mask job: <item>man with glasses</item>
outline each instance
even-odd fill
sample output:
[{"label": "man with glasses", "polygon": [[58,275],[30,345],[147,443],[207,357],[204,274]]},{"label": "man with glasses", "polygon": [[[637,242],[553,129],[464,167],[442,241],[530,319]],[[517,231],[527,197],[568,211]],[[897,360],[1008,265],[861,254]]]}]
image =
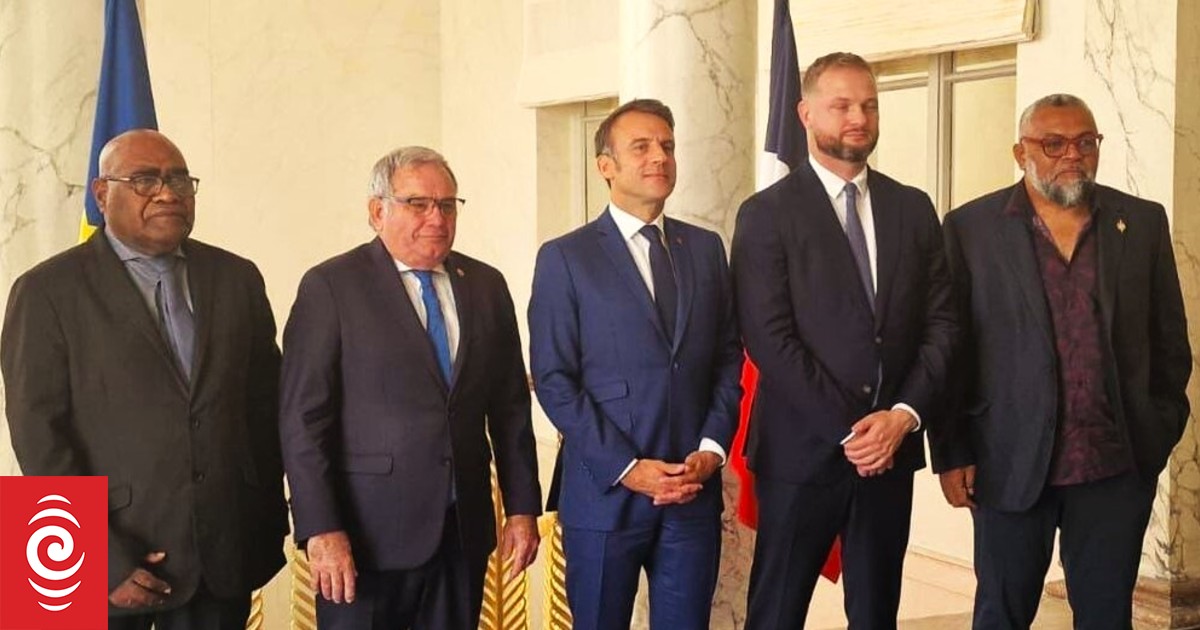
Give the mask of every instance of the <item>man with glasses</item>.
[{"label": "man with glasses", "polygon": [[1183,302],[1163,206],[1095,183],[1102,137],[1087,105],[1077,97],[1056,93],[1037,100],[1022,113],[1013,154],[1025,177],[1018,183],[975,200],[946,216],[945,235],[963,329],[963,350],[952,389],[953,403],[946,422],[931,424],[931,451],[948,503],[973,509],[977,586],[974,628],[1028,628],[1034,619],[1058,529],[1068,594],[1077,628],[1130,628],[1132,594],[1158,477],[1190,414],[1185,388],[1192,368]]},{"label": "man with glasses", "polygon": [[513,304],[503,277],[496,269],[451,249],[461,207],[455,176],[441,154],[423,147],[403,147],[378,160],[371,175],[368,219],[378,238],[312,268],[303,278],[284,335],[281,432],[298,545],[307,550],[321,630],[378,628],[473,629],[478,626],[487,558],[497,543],[489,464],[494,458],[506,516],[500,547],[513,578],[534,560],[539,541],[536,523],[540,502],[529,393]]},{"label": "man with glasses", "polygon": [[273,316],[258,269],[249,261],[191,238],[197,187],[178,148],[158,131],[134,130],[113,138],[100,153],[99,176],[90,186],[106,222],[87,242],[63,252],[22,275],[13,286],[0,341],[0,356],[12,443],[23,473],[30,475],[107,475],[110,629],[239,629],[245,627],[252,591],[266,583],[283,565],[282,542],[288,530],[276,427],[279,359]]}]

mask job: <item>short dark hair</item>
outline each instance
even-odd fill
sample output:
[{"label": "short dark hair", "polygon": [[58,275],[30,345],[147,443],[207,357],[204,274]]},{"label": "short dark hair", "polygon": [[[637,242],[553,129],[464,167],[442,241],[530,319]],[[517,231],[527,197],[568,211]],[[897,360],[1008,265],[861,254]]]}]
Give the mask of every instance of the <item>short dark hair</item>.
[{"label": "short dark hair", "polygon": [[801,88],[802,96],[807,96],[814,90],[819,79],[824,72],[832,68],[852,68],[859,69],[867,73],[871,78],[874,84],[875,76],[874,71],[870,64],[861,57],[853,53],[845,52],[835,52],[823,56],[813,61],[803,73]]},{"label": "short dark hair", "polygon": [[594,137],[595,153],[596,158],[612,149],[609,145],[612,127],[618,118],[629,112],[637,112],[649,114],[660,118],[666,122],[671,130],[674,131],[674,119],[670,108],[657,99],[635,99],[621,105],[607,116],[598,127]]}]

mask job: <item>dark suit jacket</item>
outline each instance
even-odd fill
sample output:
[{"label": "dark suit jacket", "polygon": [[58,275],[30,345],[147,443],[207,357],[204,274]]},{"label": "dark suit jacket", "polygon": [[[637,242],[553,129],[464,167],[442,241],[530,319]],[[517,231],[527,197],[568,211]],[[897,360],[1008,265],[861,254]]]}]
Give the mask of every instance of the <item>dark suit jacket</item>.
[{"label": "dark suit jacket", "polygon": [[[732,249],[732,264],[739,319],[749,355],[761,371],[747,442],[748,462],[756,473],[792,483],[826,482],[854,473],[839,444],[855,422],[875,409],[887,409],[902,401],[915,408],[926,425],[935,420],[956,332],[950,293],[951,288],[937,217],[926,194],[871,170],[868,177],[877,243],[877,288],[874,315],[866,299],[848,241],[828,197],[808,161],[779,182],[747,199],[739,211]],[[911,471],[925,466],[920,432],[907,436],[895,456],[896,469]],[[875,405],[876,390],[882,361],[882,379]]]},{"label": "dark suit jacket", "polygon": [[453,479],[462,541],[469,558],[485,557],[496,545],[496,530],[490,487],[490,465],[494,451],[505,511],[510,514],[539,515],[540,498],[530,412],[530,399],[512,301],[502,276],[495,268],[453,251],[444,263],[453,288],[461,334],[450,388],[444,383],[432,346],[385,245],[377,239],[314,267],[303,277],[284,335],[281,432],[297,539],[302,543],[314,534],[346,529],[358,567],[376,570],[409,569],[426,562],[439,547]]},{"label": "dark suit jacket", "polygon": [[609,211],[595,221],[543,245],[538,254],[529,309],[531,363],[539,402],[563,436],[560,518],[566,526],[603,531],[653,523],[659,518],[717,517],[722,506],[719,474],[712,476],[696,499],[684,505],[656,508],[648,497],[630,491],[616,481],[634,457],[680,462],[707,436],[728,451],[737,420],[741,356],[724,247],[715,233],[666,217],[665,232],[676,273],[679,299],[674,339],[668,339],[652,298]]},{"label": "dark suit jacket", "polygon": [[[1027,217],[1003,212],[1013,195],[1026,195],[1023,182],[972,201],[946,217],[945,236],[963,324],[963,351],[955,382],[954,409],[945,425],[931,429],[931,451],[936,471],[976,464],[975,500],[999,510],[1024,510],[1033,505],[1045,486],[1058,422],[1057,350]],[[1185,389],[1192,367],[1182,298],[1164,210],[1157,204],[1099,185],[1095,196],[1094,215],[1099,261],[1099,296],[1106,391],[1115,417],[1128,434],[1138,473],[1147,481],[1158,477],[1190,414]]]},{"label": "dark suit jacket", "polygon": [[144,300],[101,230],[88,241],[40,264],[18,279],[10,296],[0,347],[11,437],[23,473],[30,475],[101,475],[109,477],[109,590],[118,586],[150,551],[167,551],[159,573],[173,588],[165,608],[180,606],[191,597],[202,577],[210,591],[223,597],[244,596],[270,579],[283,564],[282,544],[287,528],[276,427],[279,359],[273,318],[260,274],[250,261],[192,239],[183,243],[196,326],[193,379],[189,387]]}]

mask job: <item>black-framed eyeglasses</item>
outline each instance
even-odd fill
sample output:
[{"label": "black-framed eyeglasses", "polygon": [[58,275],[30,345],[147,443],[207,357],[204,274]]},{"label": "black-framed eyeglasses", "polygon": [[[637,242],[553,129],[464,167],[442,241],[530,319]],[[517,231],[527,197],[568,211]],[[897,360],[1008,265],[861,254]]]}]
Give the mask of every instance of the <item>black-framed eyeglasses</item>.
[{"label": "black-framed eyeglasses", "polygon": [[145,197],[152,197],[160,193],[164,184],[175,194],[180,197],[191,197],[197,195],[200,179],[188,175],[172,174],[165,177],[154,174],[144,174],[126,177],[104,176],[99,179],[106,181],[112,181],[130,184],[136,194]]},{"label": "black-framed eyeglasses", "polygon": [[454,216],[466,202],[465,199],[453,197],[438,198],[417,196],[408,197],[381,196],[378,198],[400,204],[409,212],[419,215],[428,215],[435,207],[445,216]]},{"label": "black-framed eyeglasses", "polygon": [[1086,133],[1074,138],[1068,138],[1055,134],[1047,135],[1041,138],[1021,137],[1021,141],[1027,141],[1040,145],[1044,154],[1048,157],[1059,158],[1065,155],[1069,146],[1073,145],[1078,153],[1083,157],[1091,156],[1096,154],[1103,139],[1103,134]]}]

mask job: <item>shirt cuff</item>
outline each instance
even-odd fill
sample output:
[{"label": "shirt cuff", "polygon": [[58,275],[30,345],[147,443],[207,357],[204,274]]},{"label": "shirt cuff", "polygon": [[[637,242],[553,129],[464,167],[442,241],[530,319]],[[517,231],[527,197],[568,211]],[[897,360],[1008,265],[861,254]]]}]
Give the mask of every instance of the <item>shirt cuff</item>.
[{"label": "shirt cuff", "polygon": [[916,432],[920,430],[922,426],[921,417],[913,407],[905,403],[897,403],[892,408],[893,411],[900,410],[905,411],[912,415],[916,421],[916,426],[909,432]]},{"label": "shirt cuff", "polygon": [[702,438],[699,445],[698,450],[710,452],[717,454],[720,458],[720,465],[725,466],[727,459],[726,451],[716,441],[709,438]]},{"label": "shirt cuff", "polygon": [[611,487],[615,487],[620,484],[623,479],[632,469],[638,462],[639,460],[636,458],[631,461],[618,477],[611,485]]}]

